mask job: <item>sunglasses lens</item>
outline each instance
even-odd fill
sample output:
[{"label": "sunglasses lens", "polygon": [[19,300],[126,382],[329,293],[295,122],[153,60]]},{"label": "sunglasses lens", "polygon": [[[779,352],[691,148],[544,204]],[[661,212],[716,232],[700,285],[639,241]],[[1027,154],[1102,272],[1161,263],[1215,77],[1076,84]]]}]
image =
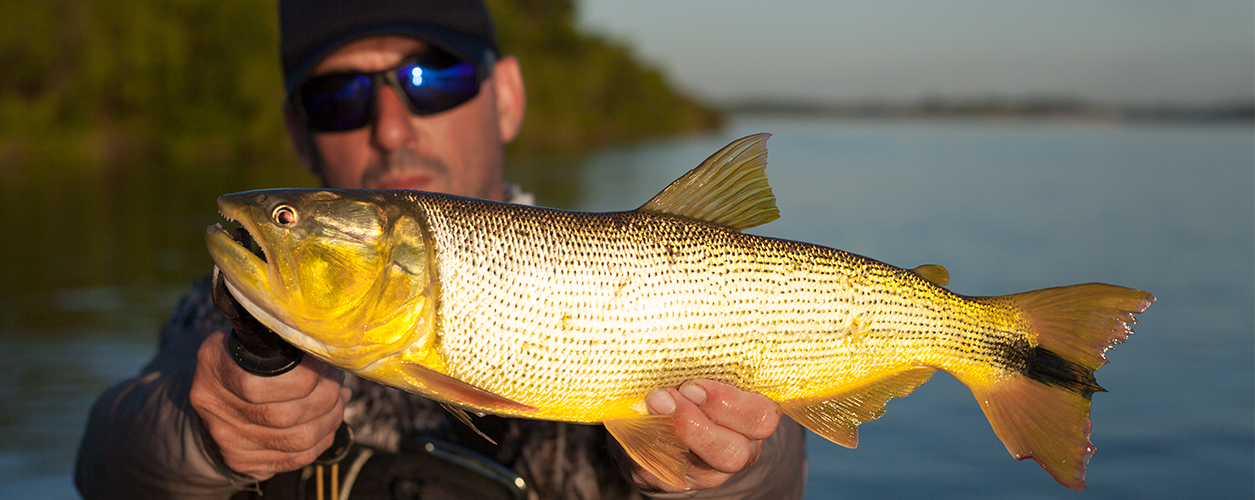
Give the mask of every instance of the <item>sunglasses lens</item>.
[{"label": "sunglasses lens", "polygon": [[479,85],[474,65],[463,61],[444,68],[436,68],[426,67],[415,64],[406,64],[397,69],[394,76],[406,94],[412,111],[419,115],[433,114],[453,108],[471,99],[478,93]]},{"label": "sunglasses lens", "polygon": [[372,76],[364,74],[332,74],[312,78],[301,87],[299,97],[308,125],[313,130],[326,132],[352,130],[366,125],[371,118],[374,88]]}]

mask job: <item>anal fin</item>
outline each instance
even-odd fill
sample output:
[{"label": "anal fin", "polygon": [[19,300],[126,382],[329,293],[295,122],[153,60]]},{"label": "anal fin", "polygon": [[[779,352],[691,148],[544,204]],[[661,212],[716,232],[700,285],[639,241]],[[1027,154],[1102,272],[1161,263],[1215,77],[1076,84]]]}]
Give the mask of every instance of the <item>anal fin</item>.
[{"label": "anal fin", "polygon": [[436,399],[474,408],[516,415],[536,411],[535,407],[516,402],[431,369],[418,363],[402,362],[398,366],[419,393],[430,396]]},{"label": "anal fin", "polygon": [[876,419],[884,414],[886,402],[890,399],[906,396],[931,377],[935,369],[928,367],[913,367],[873,379],[862,384],[818,397],[789,400],[781,404],[783,411],[796,421],[817,434],[845,447],[854,448],[858,442],[857,426],[864,422]]},{"label": "anal fin", "polygon": [[679,488],[689,488],[685,479],[687,467],[686,453],[688,449],[684,442],[684,430],[678,416],[674,414],[664,415],[645,415],[607,420],[602,423],[635,462],[666,483]]}]

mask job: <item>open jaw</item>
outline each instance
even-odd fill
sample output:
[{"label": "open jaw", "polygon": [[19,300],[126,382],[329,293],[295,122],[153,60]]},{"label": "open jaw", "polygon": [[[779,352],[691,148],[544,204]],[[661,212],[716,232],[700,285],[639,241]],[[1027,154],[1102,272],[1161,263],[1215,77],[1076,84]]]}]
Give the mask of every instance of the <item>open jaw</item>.
[{"label": "open jaw", "polygon": [[[254,241],[245,221],[229,233],[220,223],[209,227],[206,234],[206,242],[211,256],[218,268],[232,280],[261,290],[269,281],[269,266],[264,243]],[[237,222],[224,212],[223,217],[229,221]]]},{"label": "open jaw", "polygon": [[[267,245],[262,241],[256,241],[252,238],[247,217],[233,217],[229,210],[220,210],[224,219],[240,224],[229,233],[220,223],[207,228],[206,237],[207,248],[216,266],[231,285],[231,292],[238,300],[246,298],[255,305],[260,302],[273,302],[272,285],[272,274],[267,256]],[[250,313],[255,308],[249,307]]]},{"label": "open jaw", "polygon": [[[286,308],[272,292],[271,269],[266,255],[267,245],[261,241],[255,241],[248,230],[248,222],[240,222],[241,226],[229,233],[219,224],[208,227],[206,237],[208,249],[218,268],[222,273],[226,287],[236,301],[263,324],[297,347],[321,359],[328,360],[332,349],[326,344],[295,328],[285,316]],[[228,215],[224,214],[224,219],[232,220]]]},{"label": "open jaw", "polygon": [[253,240],[250,233],[242,226],[240,226],[230,233],[231,239],[246,248],[264,262],[268,262],[265,254],[260,245]]}]

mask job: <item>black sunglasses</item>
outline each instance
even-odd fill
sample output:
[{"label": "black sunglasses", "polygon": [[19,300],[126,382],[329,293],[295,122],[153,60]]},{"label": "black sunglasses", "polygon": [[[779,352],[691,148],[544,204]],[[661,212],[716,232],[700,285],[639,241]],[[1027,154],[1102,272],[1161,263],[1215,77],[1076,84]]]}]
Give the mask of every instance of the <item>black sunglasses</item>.
[{"label": "black sunglasses", "polygon": [[480,67],[446,54],[439,53],[410,57],[393,67],[381,71],[368,73],[358,72],[332,73],[314,76],[301,85],[294,97],[295,105],[302,120],[312,131],[329,132],[353,130],[368,125],[374,114],[377,91],[386,83],[394,90],[412,113],[419,116],[435,114],[459,106],[477,95],[480,85],[491,73],[493,58],[489,55]]}]

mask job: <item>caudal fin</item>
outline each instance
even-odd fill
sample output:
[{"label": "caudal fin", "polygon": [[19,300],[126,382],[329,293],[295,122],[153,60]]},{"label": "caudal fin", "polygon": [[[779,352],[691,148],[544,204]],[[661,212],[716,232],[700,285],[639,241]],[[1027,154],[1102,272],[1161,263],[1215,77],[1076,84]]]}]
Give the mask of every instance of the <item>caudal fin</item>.
[{"label": "caudal fin", "polygon": [[1091,283],[981,299],[987,302],[1008,306],[1020,312],[1036,345],[1025,347],[1012,357],[1012,375],[990,385],[971,388],[997,435],[1016,459],[1032,458],[1062,484],[1077,491],[1085,489],[1085,472],[1088,459],[1097,450],[1089,440],[1091,395],[1104,390],[1096,383],[1092,372],[1106,363],[1105,352],[1113,345],[1124,341],[1132,332],[1130,325],[1138,322],[1132,315],[1143,312],[1156,299],[1151,293],[1111,285]]}]

